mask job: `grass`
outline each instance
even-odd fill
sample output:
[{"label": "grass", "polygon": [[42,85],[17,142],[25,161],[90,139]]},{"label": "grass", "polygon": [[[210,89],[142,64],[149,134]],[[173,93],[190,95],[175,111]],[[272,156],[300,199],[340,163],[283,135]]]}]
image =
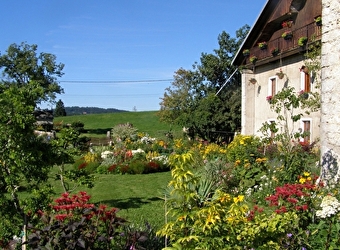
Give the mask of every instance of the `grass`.
[{"label": "grass", "polygon": [[[101,174],[95,174],[95,186],[91,189],[81,186],[77,187],[72,193],[76,193],[80,191],[86,191],[91,197],[90,202],[103,204],[120,209],[118,215],[126,219],[135,225],[144,225],[144,222],[148,222],[153,226],[158,229],[164,224],[164,220],[165,212],[164,207],[163,192],[167,186],[171,178],[171,172],[161,172],[163,173],[158,173],[138,175],[123,175]],[[54,175],[58,169],[54,168],[51,174],[50,183],[54,186],[57,196],[58,198],[63,191],[60,181],[54,180]]]},{"label": "grass", "polygon": [[175,126],[160,122],[159,118],[157,115],[157,111],[146,111],[142,112],[121,112],[115,113],[97,114],[79,115],[62,117],[58,117],[54,118],[54,123],[64,122],[62,124],[68,124],[79,121],[84,123],[84,127],[87,132],[87,137],[95,138],[106,137],[107,131],[109,131],[115,126],[119,124],[127,123],[131,123],[138,131],[146,133],[153,137],[159,138],[163,138],[165,134],[171,130],[177,135],[181,135],[181,127]]},{"label": "grass", "polygon": [[92,195],[94,202],[98,202],[121,209],[119,215],[136,224],[140,225],[147,221],[152,225],[159,227],[164,224],[164,218],[165,214],[164,207],[164,201],[162,196],[162,192],[166,187],[171,177],[170,172],[162,172],[164,173],[159,173],[140,175],[98,175],[96,180],[95,187],[87,192]]}]

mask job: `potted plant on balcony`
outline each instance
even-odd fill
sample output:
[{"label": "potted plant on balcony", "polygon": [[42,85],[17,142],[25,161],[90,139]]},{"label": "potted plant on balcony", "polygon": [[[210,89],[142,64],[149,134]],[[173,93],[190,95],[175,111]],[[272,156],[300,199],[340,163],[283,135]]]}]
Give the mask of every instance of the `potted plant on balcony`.
[{"label": "potted plant on balcony", "polygon": [[257,62],[258,58],[255,56],[251,56],[250,59],[249,59],[251,63],[255,64]]},{"label": "potted plant on balcony", "polygon": [[262,50],[268,49],[267,48],[267,42],[263,41],[265,42],[262,42],[258,43],[258,47]]},{"label": "potted plant on balcony", "polygon": [[285,28],[291,28],[293,23],[293,21],[291,20],[287,20],[283,22],[282,23],[282,27]]},{"label": "potted plant on balcony", "polygon": [[270,104],[271,102],[273,98],[274,97],[270,95],[266,97],[266,99]]},{"label": "potted plant on balcony", "polygon": [[271,50],[271,54],[274,56],[276,56],[280,53],[280,49],[278,48],[274,48]]},{"label": "potted plant on balcony", "polygon": [[248,57],[250,54],[250,50],[248,49],[244,49],[243,51],[243,55],[246,57]]},{"label": "potted plant on balcony", "polygon": [[277,75],[279,79],[283,79],[285,74],[284,74],[282,70],[280,68],[280,71],[275,74]]},{"label": "potted plant on balcony", "polygon": [[319,16],[314,19],[315,23],[317,26],[321,26],[322,24],[322,18],[323,17]]},{"label": "potted plant on balcony", "polygon": [[307,44],[308,38],[304,36],[302,38],[301,36],[298,40],[298,45],[301,47],[305,46]]},{"label": "potted plant on balcony", "polygon": [[251,78],[249,81],[250,83],[255,84],[256,84],[257,80],[255,78]]},{"label": "potted plant on balcony", "polygon": [[282,35],[282,39],[283,37],[286,41],[287,40],[291,39],[293,35],[291,31],[285,31]]}]

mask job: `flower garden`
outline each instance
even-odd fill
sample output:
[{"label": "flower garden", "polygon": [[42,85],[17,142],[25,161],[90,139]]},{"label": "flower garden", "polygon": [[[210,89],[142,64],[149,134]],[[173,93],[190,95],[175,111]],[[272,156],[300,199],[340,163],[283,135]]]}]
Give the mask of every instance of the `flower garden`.
[{"label": "flower garden", "polygon": [[29,240],[31,246],[36,247],[48,246],[54,249],[247,249],[335,249],[340,245],[340,208],[338,187],[336,183],[326,185],[319,177],[319,151],[316,144],[302,144],[292,141],[289,153],[279,143],[252,136],[237,135],[229,145],[209,143],[196,140],[174,139],[170,137],[164,140],[149,137],[128,124],[122,124],[112,128],[112,146],[103,146],[91,147],[88,153],[75,161],[73,168],[86,170],[90,173],[113,174],[148,174],[161,171],[171,171],[172,178],[166,191],[167,222],[158,229],[148,225],[142,230],[137,230],[130,227],[124,219],[119,217],[118,209],[90,203],[90,198],[84,191],[74,195],[66,193],[56,200],[49,209],[37,213],[37,225],[30,229]]}]

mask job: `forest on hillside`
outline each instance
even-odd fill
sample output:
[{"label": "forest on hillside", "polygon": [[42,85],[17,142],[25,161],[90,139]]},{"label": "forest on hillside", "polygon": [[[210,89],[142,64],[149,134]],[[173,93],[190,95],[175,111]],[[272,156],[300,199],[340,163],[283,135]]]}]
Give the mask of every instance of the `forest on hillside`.
[{"label": "forest on hillside", "polygon": [[127,112],[129,112],[128,111],[116,109],[114,108],[108,108],[90,107],[86,107],[72,106],[70,107],[65,107],[65,109],[67,116],[85,114],[95,114],[108,113]]}]

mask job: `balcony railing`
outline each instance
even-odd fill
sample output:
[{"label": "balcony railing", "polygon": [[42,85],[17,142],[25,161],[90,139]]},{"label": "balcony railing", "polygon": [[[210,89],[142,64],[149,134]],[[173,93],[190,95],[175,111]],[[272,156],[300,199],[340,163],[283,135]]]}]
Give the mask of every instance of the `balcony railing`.
[{"label": "balcony railing", "polygon": [[[282,37],[272,40],[267,42],[267,49],[261,49],[257,46],[250,49],[250,56],[246,60],[246,65],[251,63],[249,60],[251,56],[256,56],[258,59],[257,64],[261,62],[261,60],[273,58],[278,56],[273,56],[271,51],[275,48],[279,49],[283,58],[287,52],[292,51],[300,47],[298,43],[300,37],[308,37],[308,43],[322,39],[321,38],[321,26],[317,26],[314,22],[301,28],[293,30],[289,30],[292,32],[292,38],[287,40]],[[282,34],[286,30],[282,30]]]}]

